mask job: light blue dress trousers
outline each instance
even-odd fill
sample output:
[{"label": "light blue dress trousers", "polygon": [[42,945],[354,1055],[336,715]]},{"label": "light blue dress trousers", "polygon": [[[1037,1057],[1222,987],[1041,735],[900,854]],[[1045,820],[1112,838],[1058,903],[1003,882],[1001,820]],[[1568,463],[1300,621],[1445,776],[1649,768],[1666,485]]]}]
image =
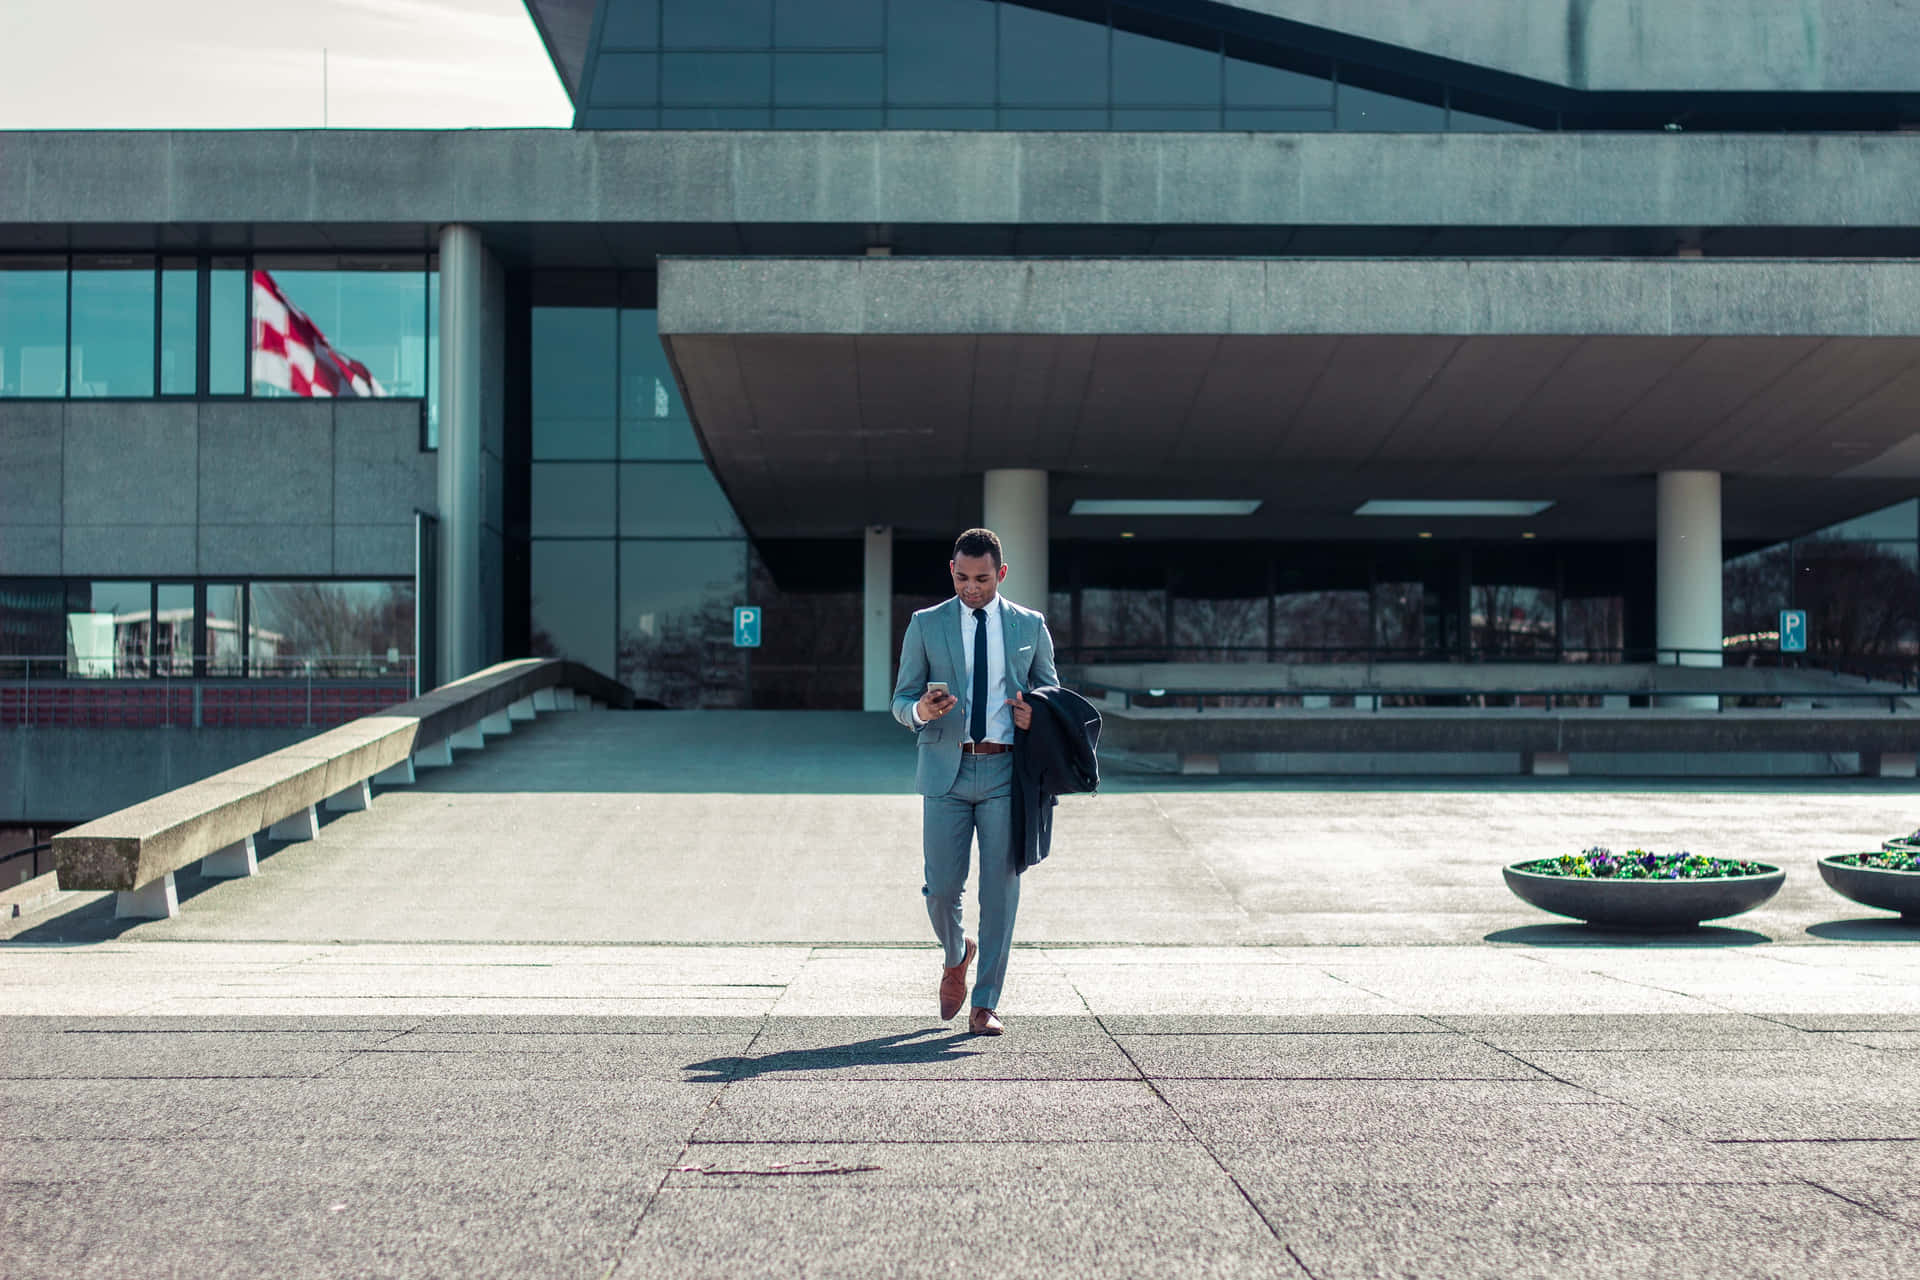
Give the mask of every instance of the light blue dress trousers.
[{"label": "light blue dress trousers", "polygon": [[924,899],[948,967],[960,963],[965,951],[962,906],[975,837],[980,851],[977,881],[980,925],[978,967],[970,1001],[975,1008],[997,1008],[1008,964],[1021,884],[1011,858],[1012,752],[990,755],[961,755],[957,779],[945,794],[923,797]]}]

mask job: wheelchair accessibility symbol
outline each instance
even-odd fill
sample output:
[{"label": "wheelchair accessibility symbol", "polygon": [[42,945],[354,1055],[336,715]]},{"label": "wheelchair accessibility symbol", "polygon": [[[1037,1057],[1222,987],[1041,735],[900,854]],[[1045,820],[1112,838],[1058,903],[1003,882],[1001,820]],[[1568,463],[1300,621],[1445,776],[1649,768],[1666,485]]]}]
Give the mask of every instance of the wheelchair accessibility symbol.
[{"label": "wheelchair accessibility symbol", "polygon": [[1779,617],[1779,652],[1805,653],[1807,647],[1807,613],[1803,610],[1781,610]]},{"label": "wheelchair accessibility symbol", "polygon": [[761,647],[761,611],[756,607],[735,607],[733,615],[734,626],[733,641],[735,647]]}]

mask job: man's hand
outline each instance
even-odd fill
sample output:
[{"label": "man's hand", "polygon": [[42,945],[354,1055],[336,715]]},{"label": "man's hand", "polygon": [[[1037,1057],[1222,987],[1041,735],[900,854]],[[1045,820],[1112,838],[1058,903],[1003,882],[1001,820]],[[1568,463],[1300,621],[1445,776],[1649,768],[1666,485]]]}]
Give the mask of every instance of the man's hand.
[{"label": "man's hand", "polygon": [[1032,722],[1033,710],[1031,705],[1026,703],[1022,695],[1016,691],[1015,696],[1007,701],[1012,708],[1011,714],[1014,725],[1018,730],[1025,731],[1029,730]]},{"label": "man's hand", "polygon": [[948,713],[957,705],[958,699],[950,693],[943,690],[929,689],[916,703],[916,713],[922,723],[930,723]]}]

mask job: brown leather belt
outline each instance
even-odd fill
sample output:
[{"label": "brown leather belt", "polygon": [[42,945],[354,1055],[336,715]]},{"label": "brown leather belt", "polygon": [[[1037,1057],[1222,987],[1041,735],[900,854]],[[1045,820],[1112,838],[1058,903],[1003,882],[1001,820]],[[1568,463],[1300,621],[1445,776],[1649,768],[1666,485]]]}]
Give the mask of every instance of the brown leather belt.
[{"label": "brown leather belt", "polygon": [[964,754],[989,755],[999,754],[1011,751],[1013,747],[1009,744],[990,742],[978,742],[966,741],[960,746]]}]

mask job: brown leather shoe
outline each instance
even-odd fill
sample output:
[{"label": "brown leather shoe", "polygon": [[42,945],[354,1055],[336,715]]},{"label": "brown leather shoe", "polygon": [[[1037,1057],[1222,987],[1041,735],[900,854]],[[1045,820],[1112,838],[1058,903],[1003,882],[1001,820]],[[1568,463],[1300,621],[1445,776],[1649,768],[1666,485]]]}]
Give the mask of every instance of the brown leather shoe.
[{"label": "brown leather shoe", "polygon": [[976,941],[971,937],[967,937],[963,960],[957,965],[945,967],[939,987],[940,1016],[943,1021],[950,1020],[957,1014],[965,999],[968,991],[967,972],[977,953]]},{"label": "brown leather shoe", "polygon": [[970,1015],[969,1030],[973,1035],[996,1036],[1003,1034],[1004,1026],[992,1009],[975,1007]]}]

